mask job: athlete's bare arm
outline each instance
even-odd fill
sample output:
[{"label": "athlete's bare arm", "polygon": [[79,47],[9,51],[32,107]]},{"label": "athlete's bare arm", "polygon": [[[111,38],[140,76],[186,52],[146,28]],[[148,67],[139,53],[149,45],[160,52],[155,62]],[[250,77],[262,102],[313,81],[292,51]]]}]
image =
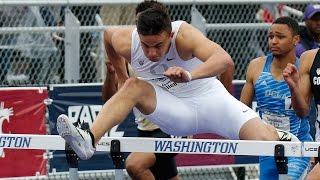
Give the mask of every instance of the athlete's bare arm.
[{"label": "athlete's bare arm", "polygon": [[288,85],[290,89],[291,93],[291,101],[292,105],[298,116],[303,117],[307,116],[309,113],[311,97],[312,97],[311,87],[309,77],[310,79],[310,73],[309,75],[310,69],[318,49],[314,49],[316,50],[311,50],[304,52],[301,56],[301,63],[299,71],[297,69],[293,64],[288,64],[283,73],[284,78]]},{"label": "athlete's bare arm", "polygon": [[184,22],[181,26],[178,33],[176,41],[178,52],[181,58],[187,60],[194,56],[204,62],[203,64],[196,68],[191,72],[192,79],[196,79],[210,77],[214,76],[219,75],[225,71],[229,66],[235,66],[230,56],[221,46],[205,37],[199,30],[189,24]]},{"label": "athlete's bare arm", "polygon": [[228,66],[228,67],[225,72],[222,73],[219,77],[219,79],[224,86],[228,91],[228,92],[232,94],[233,86],[232,82],[234,74],[235,69],[234,66]]},{"label": "athlete's bare arm", "polygon": [[102,101],[105,102],[109,99],[117,92],[118,88],[117,80],[117,76],[115,72],[115,70],[111,62],[108,62],[106,63],[107,67],[107,72],[105,80],[102,87]]},{"label": "athlete's bare arm", "polygon": [[105,47],[107,54],[108,57],[110,61],[113,65],[115,69],[118,79],[119,86],[121,87],[124,83],[129,77],[127,72],[126,63],[126,59],[129,63],[130,62],[131,54],[130,56],[131,50],[131,35],[133,28],[130,27],[126,28],[110,28],[106,30],[104,34],[105,38]]},{"label": "athlete's bare arm", "polygon": [[248,106],[251,107],[254,95],[254,85],[257,79],[261,73],[265,60],[264,56],[263,58],[262,56],[251,61],[250,62],[247,68],[246,77],[246,81],[243,88],[241,93],[240,100],[242,102]]}]

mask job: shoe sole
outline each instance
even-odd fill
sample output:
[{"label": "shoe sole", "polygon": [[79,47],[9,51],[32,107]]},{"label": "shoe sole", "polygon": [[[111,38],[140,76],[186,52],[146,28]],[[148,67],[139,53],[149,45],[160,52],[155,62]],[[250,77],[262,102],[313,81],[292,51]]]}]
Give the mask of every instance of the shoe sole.
[{"label": "shoe sole", "polygon": [[59,116],[57,120],[57,130],[59,134],[72,148],[76,153],[81,159],[89,159],[85,156],[80,156],[78,155],[82,155],[83,153],[80,148],[82,147],[81,143],[78,139],[78,137],[76,137],[72,136],[72,132],[71,127],[72,126],[74,125],[69,123],[71,122],[65,117],[61,116]]}]

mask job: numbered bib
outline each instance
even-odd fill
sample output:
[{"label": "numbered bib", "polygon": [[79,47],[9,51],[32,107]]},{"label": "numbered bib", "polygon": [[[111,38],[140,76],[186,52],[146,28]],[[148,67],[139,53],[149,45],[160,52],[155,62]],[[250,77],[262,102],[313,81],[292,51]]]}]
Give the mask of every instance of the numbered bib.
[{"label": "numbered bib", "polygon": [[162,77],[164,78],[160,78],[152,80],[153,82],[154,83],[159,86],[163,88],[164,88],[170,92],[172,92],[179,88],[180,88],[186,85],[188,83],[177,83],[172,81],[168,78],[166,77]]},{"label": "numbered bib", "polygon": [[288,131],[290,131],[290,121],[289,117],[277,115],[278,114],[266,113],[262,113],[262,120],[278,129]]}]

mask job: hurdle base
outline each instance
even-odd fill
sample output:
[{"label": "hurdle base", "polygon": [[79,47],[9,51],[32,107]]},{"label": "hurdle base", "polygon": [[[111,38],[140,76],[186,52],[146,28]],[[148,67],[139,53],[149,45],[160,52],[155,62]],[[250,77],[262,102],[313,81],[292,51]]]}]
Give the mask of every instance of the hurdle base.
[{"label": "hurdle base", "polygon": [[280,175],[278,176],[283,175],[288,173],[288,158],[284,156],[285,152],[284,145],[282,144],[277,144],[275,147],[274,156],[277,168],[279,174]]},{"label": "hurdle base", "polygon": [[120,150],[120,141],[118,140],[112,140],[111,143],[110,149],[110,153],[113,163],[115,167],[115,169],[124,169],[124,164],[125,160],[124,155]]}]

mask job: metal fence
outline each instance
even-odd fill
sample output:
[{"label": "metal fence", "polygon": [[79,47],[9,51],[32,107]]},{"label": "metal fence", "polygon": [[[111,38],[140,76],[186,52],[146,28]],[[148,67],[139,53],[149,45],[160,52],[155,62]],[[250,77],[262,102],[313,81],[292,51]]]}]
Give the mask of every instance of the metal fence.
[{"label": "metal fence", "polygon": [[1,66],[0,80],[2,84],[13,84],[17,83],[36,84],[46,84],[58,82],[101,82],[101,71],[103,67],[104,58],[101,35],[105,27],[98,24],[99,20],[98,16],[100,7],[94,6],[78,6],[68,7],[63,5],[59,7],[37,6],[0,6],[1,27],[0,32],[0,53],[1,57],[0,68]]},{"label": "metal fence", "polygon": [[[51,2],[43,0],[37,1],[32,0],[18,1],[2,0],[0,10],[0,68],[0,85],[37,84],[84,82],[103,82],[105,68],[104,61],[105,57],[102,40],[102,33],[106,25],[132,25],[135,5],[141,1],[127,0],[118,1],[104,0],[93,0],[89,2],[81,0],[63,0]],[[250,60],[267,52],[267,37],[266,33],[270,22],[274,16],[289,15],[302,22],[301,12],[311,0],[297,0],[289,1],[265,0],[261,1],[253,0],[245,2],[241,0],[225,1],[218,0],[208,1],[201,0],[169,1],[164,1],[173,20],[181,19],[191,23],[191,7],[196,8],[206,20],[205,28],[208,37],[222,45],[231,55],[236,65],[235,79],[244,79],[246,66]],[[75,19],[69,18],[70,13]]]}]

